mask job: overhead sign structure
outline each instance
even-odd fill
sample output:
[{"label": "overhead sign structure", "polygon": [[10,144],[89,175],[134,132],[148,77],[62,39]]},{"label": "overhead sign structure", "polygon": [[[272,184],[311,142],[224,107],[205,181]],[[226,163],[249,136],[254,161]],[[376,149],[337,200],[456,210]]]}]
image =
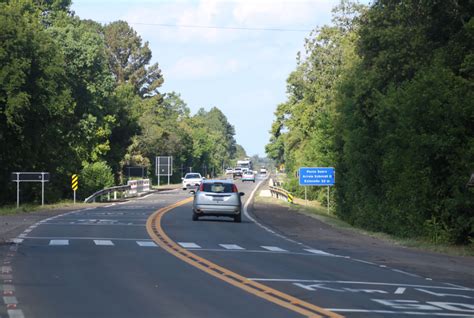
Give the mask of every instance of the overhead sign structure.
[{"label": "overhead sign structure", "polygon": [[299,170],[299,183],[301,186],[305,186],[305,202],[307,199],[307,190],[306,186],[327,186],[327,209],[329,215],[330,205],[329,207],[330,197],[330,186],[335,186],[335,169],[332,167],[301,167]]},{"label": "overhead sign structure", "polygon": [[302,186],[333,186],[335,183],[335,169],[331,167],[314,167],[310,168],[306,167],[299,168],[299,184]]},{"label": "overhead sign structure", "polygon": [[20,189],[19,187],[21,182],[41,182],[42,184],[42,205],[44,205],[44,183],[50,181],[50,173],[48,172],[13,172],[11,175],[11,181],[16,182],[17,184],[17,208],[19,207],[20,195]]},{"label": "overhead sign structure", "polygon": [[168,186],[170,182],[170,176],[172,176],[173,172],[173,157],[171,156],[157,156],[156,158],[156,162],[155,171],[158,181],[158,186],[160,183],[160,177],[163,176],[167,176],[168,178]]},{"label": "overhead sign structure", "polygon": [[74,205],[76,202],[76,192],[78,188],[78,176],[77,174],[73,174],[71,180],[71,184],[74,195]]}]

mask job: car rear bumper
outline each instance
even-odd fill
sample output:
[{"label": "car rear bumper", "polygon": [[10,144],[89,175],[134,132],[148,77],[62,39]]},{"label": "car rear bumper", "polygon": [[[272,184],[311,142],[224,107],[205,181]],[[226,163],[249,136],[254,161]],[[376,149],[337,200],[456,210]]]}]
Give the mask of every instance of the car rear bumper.
[{"label": "car rear bumper", "polygon": [[198,204],[193,207],[194,210],[197,214],[202,215],[218,216],[223,215],[236,215],[240,213],[241,211],[240,207],[239,207],[232,205],[214,205],[202,204]]}]

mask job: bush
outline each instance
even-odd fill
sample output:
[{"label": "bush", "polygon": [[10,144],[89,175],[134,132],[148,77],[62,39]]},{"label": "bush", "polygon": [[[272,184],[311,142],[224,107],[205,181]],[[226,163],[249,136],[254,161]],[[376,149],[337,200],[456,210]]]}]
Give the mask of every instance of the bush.
[{"label": "bush", "polygon": [[88,197],[92,194],[97,191],[114,185],[114,177],[111,168],[104,162],[96,162],[91,164],[87,164],[83,169],[79,177],[79,193],[82,198]]}]

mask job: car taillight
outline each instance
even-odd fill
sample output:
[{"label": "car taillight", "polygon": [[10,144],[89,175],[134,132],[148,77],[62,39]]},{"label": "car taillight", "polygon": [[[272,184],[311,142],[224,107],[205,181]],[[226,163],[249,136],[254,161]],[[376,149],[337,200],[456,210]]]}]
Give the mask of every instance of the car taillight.
[{"label": "car taillight", "polygon": [[199,189],[200,191],[204,191],[204,185],[205,184],[201,183]]},{"label": "car taillight", "polygon": [[237,191],[238,193],[238,190],[235,184],[232,184],[232,192],[236,193]]}]

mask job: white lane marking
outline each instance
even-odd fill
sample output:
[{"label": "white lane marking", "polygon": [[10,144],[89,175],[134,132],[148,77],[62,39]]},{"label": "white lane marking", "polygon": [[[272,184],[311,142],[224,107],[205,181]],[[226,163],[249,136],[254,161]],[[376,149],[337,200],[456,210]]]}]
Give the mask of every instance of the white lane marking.
[{"label": "white lane marking", "polygon": [[400,287],[399,287],[395,290],[394,294],[403,294],[406,290],[406,288]]},{"label": "white lane marking", "polygon": [[360,309],[330,308],[325,308],[326,310],[335,312],[348,313],[372,313],[385,314],[408,315],[412,315],[431,316],[435,316],[458,317],[473,317],[473,315],[471,314],[466,314],[444,313],[422,312],[397,311],[385,310],[372,310]]},{"label": "white lane marking", "polygon": [[281,234],[279,234],[274,231],[268,227],[260,223],[253,218],[248,212],[248,207],[261,183],[267,180],[267,178],[266,178],[257,183],[257,184],[244,205],[243,212],[246,217],[260,227],[266,231],[273,234],[274,235],[288,241],[302,246],[307,248],[311,248],[311,247],[302,243],[289,238]]},{"label": "white lane marking", "polygon": [[13,243],[18,244],[22,243],[24,240],[25,239],[18,238],[14,238],[12,241]]},{"label": "white lane marking", "polygon": [[321,250],[313,249],[304,249],[308,252],[319,255],[326,256],[334,256],[334,254],[332,254],[325,252]]},{"label": "white lane marking", "polygon": [[93,240],[95,244],[95,245],[102,246],[114,246],[114,243],[110,240]]},{"label": "white lane marking", "polygon": [[371,285],[394,286],[401,287],[399,286],[408,287],[420,288],[437,289],[454,290],[467,291],[474,292],[474,288],[469,288],[461,287],[463,288],[441,286],[419,285],[414,284],[394,283],[369,282],[357,281],[322,280],[295,279],[264,278],[246,278],[253,281],[272,282],[291,282],[324,283],[347,284],[354,284]]},{"label": "white lane marking", "polygon": [[114,202],[113,204],[111,204],[103,207],[105,208],[112,207],[116,205]]},{"label": "white lane marking", "polygon": [[142,197],[138,198],[138,200],[141,200],[146,198],[154,194],[155,193],[151,193],[149,194],[148,194]]},{"label": "white lane marking", "polygon": [[25,238],[27,235],[23,233],[18,236],[20,238]]},{"label": "white lane marking", "polygon": [[419,275],[407,272],[397,269],[391,269],[392,271],[407,275],[413,277],[422,277]]},{"label": "white lane marking", "polygon": [[25,317],[22,310],[18,309],[9,309],[7,311],[9,318],[23,318]]},{"label": "white lane marking", "polygon": [[264,249],[275,252],[288,252],[287,250],[274,246],[260,246]]},{"label": "white lane marking", "polygon": [[460,285],[449,283],[443,283],[445,284],[453,287],[464,288],[468,288]]},{"label": "white lane marking", "polygon": [[49,245],[59,245],[63,246],[65,245],[69,245],[69,240],[57,239],[52,239],[51,241],[50,239]]},{"label": "white lane marking", "polygon": [[218,249],[205,249],[198,247],[200,248],[189,248],[189,250],[195,250],[212,252],[243,253],[254,253],[271,254],[275,255],[276,254],[298,255],[313,257],[317,257],[321,255],[319,255],[311,253],[297,252],[283,251],[283,252],[263,250],[245,250],[247,249],[239,250]]},{"label": "white lane marking", "polygon": [[453,294],[441,293],[437,293],[433,291],[426,290],[422,288],[414,288],[418,291],[419,291],[432,295],[440,297],[458,297],[463,298],[472,299],[473,297],[465,295],[459,294]]},{"label": "white lane marking", "polygon": [[32,229],[30,228],[27,229],[22,232],[24,233],[28,233],[32,231]]},{"label": "white lane marking", "polygon": [[374,265],[378,265],[375,263],[359,259],[352,259],[355,261],[360,262],[365,264]]},{"label": "white lane marking", "polygon": [[12,270],[11,266],[4,266],[0,267],[0,273],[4,274],[8,274],[12,272]]},{"label": "white lane marking", "polygon": [[11,304],[18,304],[18,300],[17,299],[15,296],[4,296],[3,298],[4,304],[8,305]]},{"label": "white lane marking", "polygon": [[157,247],[156,243],[155,243],[151,241],[138,241],[136,242],[139,246],[144,247]]},{"label": "white lane marking", "polygon": [[135,241],[139,240],[144,241],[152,241],[151,239],[141,238],[114,238],[106,237],[108,238],[94,237],[27,237],[26,239],[31,240],[29,239],[36,240],[43,240],[47,239],[58,240],[66,239],[81,240],[102,240],[106,239],[116,241]]},{"label": "white lane marking", "polygon": [[182,246],[184,248],[201,248],[200,246],[194,243],[190,242],[178,242],[178,244]]},{"label": "white lane marking", "polygon": [[245,249],[239,246],[240,245],[232,244],[218,244],[222,247],[229,250],[243,250]]}]

